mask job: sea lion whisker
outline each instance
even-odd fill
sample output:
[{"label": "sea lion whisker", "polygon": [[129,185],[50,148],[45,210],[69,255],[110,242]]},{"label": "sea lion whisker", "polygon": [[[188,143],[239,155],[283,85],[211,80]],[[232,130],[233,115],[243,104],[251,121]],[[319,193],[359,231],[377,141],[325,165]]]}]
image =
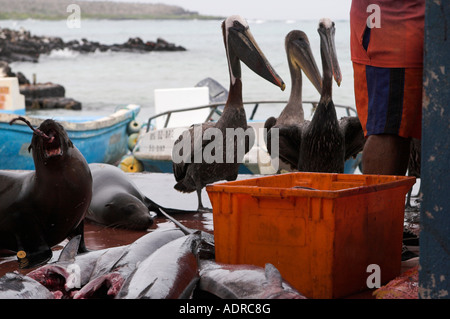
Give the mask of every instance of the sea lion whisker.
[{"label": "sea lion whisker", "polygon": [[110,224],[109,226],[110,228],[115,229],[121,229],[122,227],[122,225],[121,224],[117,222],[118,223]]},{"label": "sea lion whisker", "polygon": [[34,134],[35,133],[37,135],[42,137],[48,140],[52,140],[53,138],[48,136],[43,132],[40,130],[33,127],[30,122],[23,117],[20,116],[10,121],[9,124],[11,125],[15,122],[19,120],[24,122],[28,127],[30,127]]}]

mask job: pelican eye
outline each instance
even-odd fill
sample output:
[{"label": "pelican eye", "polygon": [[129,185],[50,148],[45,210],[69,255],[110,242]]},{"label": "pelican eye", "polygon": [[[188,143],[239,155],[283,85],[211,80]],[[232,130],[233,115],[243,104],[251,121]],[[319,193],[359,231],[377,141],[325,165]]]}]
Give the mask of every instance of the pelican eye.
[{"label": "pelican eye", "polygon": [[233,23],[233,28],[240,30],[245,30],[246,28],[242,23],[237,20],[234,20]]}]

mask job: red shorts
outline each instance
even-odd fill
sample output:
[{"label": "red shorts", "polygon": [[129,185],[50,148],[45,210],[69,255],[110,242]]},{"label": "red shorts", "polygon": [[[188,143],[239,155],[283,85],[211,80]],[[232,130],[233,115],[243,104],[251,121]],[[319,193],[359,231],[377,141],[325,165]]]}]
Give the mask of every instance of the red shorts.
[{"label": "red shorts", "polygon": [[354,76],[355,101],[358,115],[364,131],[365,136],[373,135],[386,134],[396,135],[407,138],[421,138],[422,111],[422,78],[423,68],[386,68],[376,67],[353,62]]}]

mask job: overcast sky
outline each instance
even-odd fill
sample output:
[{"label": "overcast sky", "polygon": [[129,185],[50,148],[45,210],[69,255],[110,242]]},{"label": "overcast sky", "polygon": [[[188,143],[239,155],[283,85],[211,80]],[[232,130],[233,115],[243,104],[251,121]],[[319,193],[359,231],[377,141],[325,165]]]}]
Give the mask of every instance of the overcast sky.
[{"label": "overcast sky", "polygon": [[220,1],[216,0],[124,0],[117,0],[115,1],[137,2],[160,3],[180,6],[189,11],[196,11],[201,14],[208,15],[229,16],[227,15],[238,14],[247,19],[290,19],[294,20],[303,19],[319,19],[323,17],[328,17],[334,20],[345,19],[349,19],[349,13],[351,0],[224,0]]}]

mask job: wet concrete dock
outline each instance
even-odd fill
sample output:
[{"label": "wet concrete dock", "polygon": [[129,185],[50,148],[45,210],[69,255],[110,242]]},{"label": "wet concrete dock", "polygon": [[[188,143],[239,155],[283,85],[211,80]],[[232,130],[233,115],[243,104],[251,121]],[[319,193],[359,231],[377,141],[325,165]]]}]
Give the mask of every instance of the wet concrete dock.
[{"label": "wet concrete dock", "polygon": [[[197,206],[197,197],[196,193],[186,194],[176,191],[173,187],[175,180],[173,174],[151,173],[127,173],[131,179],[146,196],[162,206],[187,210],[196,210]],[[129,230],[117,228],[109,228],[89,222],[85,223],[85,236],[88,249],[94,250],[123,245],[130,244],[149,231],[159,228],[175,228],[176,226],[170,221],[161,217],[155,217],[154,223],[148,230],[144,231]],[[173,216],[179,221],[186,226],[190,228],[194,228],[213,233],[213,213],[193,213]],[[17,271],[24,274],[31,270],[18,270],[15,255],[11,256],[0,255],[0,277],[8,272]],[[418,229],[418,221],[411,222],[411,218],[414,219],[414,214],[409,213],[405,213],[405,220],[411,229]],[[374,298],[371,290],[348,297],[362,299]],[[402,272],[418,264],[418,258],[402,264]],[[202,199],[205,207],[211,207],[211,203],[207,194],[206,190],[202,190]],[[256,175],[241,175],[239,179],[253,178]],[[57,250],[60,249],[65,245],[65,241],[53,249]],[[417,194],[418,183],[413,188],[413,194]]]}]

